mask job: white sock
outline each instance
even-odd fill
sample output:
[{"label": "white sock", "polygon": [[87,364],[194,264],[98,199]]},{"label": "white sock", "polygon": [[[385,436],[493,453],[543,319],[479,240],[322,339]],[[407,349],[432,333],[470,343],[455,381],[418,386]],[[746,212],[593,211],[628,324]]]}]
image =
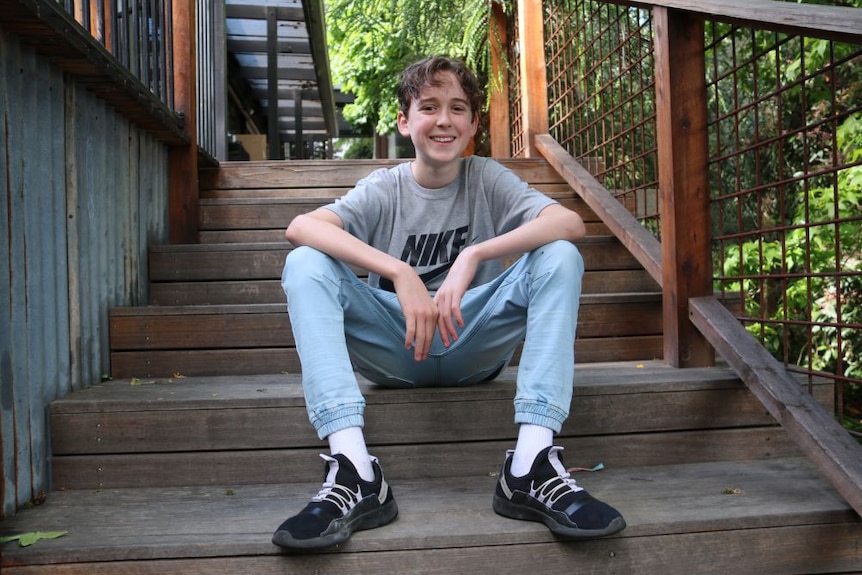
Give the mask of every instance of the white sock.
[{"label": "white sock", "polygon": [[327,437],[329,444],[331,455],[341,454],[345,455],[354,465],[361,478],[367,481],[372,481],[374,478],[374,472],[361,427],[356,426],[344,429],[334,432]]},{"label": "white sock", "polygon": [[540,451],[553,444],[553,430],[542,426],[527,424],[521,424],[511,467],[512,476],[519,477],[526,475],[531,469],[536,457]]}]

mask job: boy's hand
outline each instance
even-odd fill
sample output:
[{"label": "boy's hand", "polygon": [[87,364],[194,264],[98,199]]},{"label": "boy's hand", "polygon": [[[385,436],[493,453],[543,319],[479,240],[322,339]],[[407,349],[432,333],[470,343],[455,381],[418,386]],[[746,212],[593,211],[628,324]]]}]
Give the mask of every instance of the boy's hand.
[{"label": "boy's hand", "polygon": [[393,279],[394,288],[406,321],[405,349],[414,348],[414,360],[421,361],[427,358],[437,326],[438,314],[437,306],[430,296],[423,282],[412,268],[405,264],[403,272]]},{"label": "boy's hand", "polygon": [[463,329],[465,324],[461,312],[461,303],[463,296],[469,288],[478,268],[479,260],[475,255],[475,251],[468,247],[457,256],[444,281],[436,293],[434,299],[439,313],[437,324],[441,339],[447,348],[458,339],[458,332],[456,325]]}]

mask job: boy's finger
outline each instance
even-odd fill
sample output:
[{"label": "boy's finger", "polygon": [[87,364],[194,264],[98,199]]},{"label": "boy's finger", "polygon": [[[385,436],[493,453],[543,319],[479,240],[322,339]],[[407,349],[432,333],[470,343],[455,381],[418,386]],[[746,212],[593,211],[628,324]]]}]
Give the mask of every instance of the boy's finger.
[{"label": "boy's finger", "polygon": [[438,321],[438,328],[440,333],[441,339],[446,347],[449,347],[452,343],[458,339],[458,334],[451,316],[447,315],[441,315]]},{"label": "boy's finger", "polygon": [[[428,322],[428,324],[422,326],[417,330],[417,334],[415,342],[414,354],[414,358],[418,361],[424,360],[429,352],[436,324],[432,322]],[[430,328],[430,335],[429,332],[429,326]]]},{"label": "boy's finger", "polygon": [[409,349],[413,346],[415,335],[415,322],[409,318],[407,318],[405,326],[405,349]]}]

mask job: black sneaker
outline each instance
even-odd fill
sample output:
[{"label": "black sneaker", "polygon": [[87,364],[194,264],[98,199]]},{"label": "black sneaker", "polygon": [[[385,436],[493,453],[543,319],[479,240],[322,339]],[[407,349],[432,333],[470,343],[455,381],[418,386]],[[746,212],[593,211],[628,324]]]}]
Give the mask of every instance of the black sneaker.
[{"label": "black sneaker", "polygon": [[591,496],[571,478],[560,458],[561,447],[552,445],[538,454],[529,473],[521,478],[511,475],[512,451],[507,452],[507,457],[502,468],[493,500],[494,512],[509,518],[542,522],[554,533],[560,536],[573,539],[585,539],[607,536],[623,530],[626,526],[625,520],[617,510]]},{"label": "black sneaker", "polygon": [[371,458],[376,478],[371,483],[362,479],[349,459],[340,453],[332,457],[321,454],[326,468],[323,487],[307,506],[296,515],[283,522],[274,533],[272,543],[285,548],[303,549],[320,548],[338,544],[347,540],[355,531],[379,527],[392,521],[399,513],[391,491],[376,458]]}]

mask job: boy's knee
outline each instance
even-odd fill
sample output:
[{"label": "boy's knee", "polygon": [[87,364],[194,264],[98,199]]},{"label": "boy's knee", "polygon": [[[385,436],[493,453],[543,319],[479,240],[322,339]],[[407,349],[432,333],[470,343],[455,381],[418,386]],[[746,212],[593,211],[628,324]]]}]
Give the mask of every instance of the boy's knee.
[{"label": "boy's knee", "polygon": [[579,280],[583,276],[584,270],[584,262],[579,250],[573,243],[563,240],[557,240],[539,248],[536,250],[541,256],[544,265],[548,267],[556,273],[571,274],[572,278]]},{"label": "boy's knee", "polygon": [[282,275],[282,287],[286,292],[298,282],[304,281],[317,275],[317,273],[331,266],[331,258],[322,252],[306,246],[302,246],[293,249],[287,255]]}]

